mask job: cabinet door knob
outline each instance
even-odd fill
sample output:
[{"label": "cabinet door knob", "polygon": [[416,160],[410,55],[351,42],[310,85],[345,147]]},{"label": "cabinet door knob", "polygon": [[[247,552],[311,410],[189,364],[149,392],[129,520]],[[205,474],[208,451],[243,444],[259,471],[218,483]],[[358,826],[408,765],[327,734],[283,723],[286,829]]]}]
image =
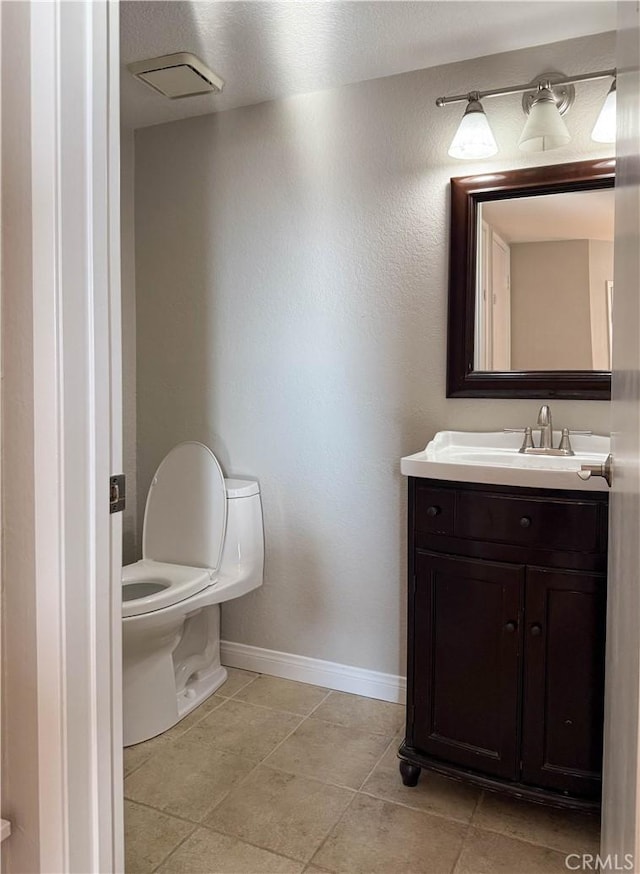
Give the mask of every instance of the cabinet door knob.
[{"label": "cabinet door knob", "polygon": [[542,633],[542,627],[541,625],[536,623],[531,626],[531,632],[532,636],[540,636]]},{"label": "cabinet door knob", "polygon": [[510,621],[505,624],[504,629],[509,633],[513,633],[515,632],[517,627],[517,623],[513,621]]},{"label": "cabinet door knob", "polygon": [[441,512],[441,508],[436,505],[432,505],[427,508],[427,515],[432,518],[438,516]]},{"label": "cabinet door knob", "polygon": [[520,526],[525,529],[530,527],[532,523],[532,522],[531,518],[527,516],[523,516],[520,520]]}]

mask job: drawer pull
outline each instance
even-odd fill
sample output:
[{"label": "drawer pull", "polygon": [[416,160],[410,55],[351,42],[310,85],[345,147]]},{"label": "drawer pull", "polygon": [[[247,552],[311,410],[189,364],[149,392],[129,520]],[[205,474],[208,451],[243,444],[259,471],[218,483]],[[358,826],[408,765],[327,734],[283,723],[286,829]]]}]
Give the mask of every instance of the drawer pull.
[{"label": "drawer pull", "polygon": [[515,632],[517,627],[517,623],[512,621],[510,621],[505,624],[504,629],[509,633],[513,633]]},{"label": "drawer pull", "polygon": [[534,636],[540,636],[542,633],[542,627],[541,625],[536,623],[531,626],[531,635]]},{"label": "drawer pull", "polygon": [[427,515],[433,518],[437,516],[442,512],[440,506],[432,505],[427,508]]},{"label": "drawer pull", "polygon": [[523,516],[520,520],[520,526],[525,529],[530,527],[532,523],[531,517],[527,516]]}]

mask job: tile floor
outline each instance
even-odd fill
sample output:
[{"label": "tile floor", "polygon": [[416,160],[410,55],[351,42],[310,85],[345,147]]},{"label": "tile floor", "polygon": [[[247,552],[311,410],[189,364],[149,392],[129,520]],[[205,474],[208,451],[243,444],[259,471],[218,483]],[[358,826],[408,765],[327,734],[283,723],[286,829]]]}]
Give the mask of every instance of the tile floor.
[{"label": "tile floor", "polygon": [[395,754],[403,732],[404,707],[229,668],[229,679],[216,694],[166,734],[125,750],[126,871],[130,874],[178,874],[309,874],[316,871],[343,874],[541,874],[564,871],[567,853],[597,853],[598,819],[508,800],[425,772],[414,790],[401,786]]}]

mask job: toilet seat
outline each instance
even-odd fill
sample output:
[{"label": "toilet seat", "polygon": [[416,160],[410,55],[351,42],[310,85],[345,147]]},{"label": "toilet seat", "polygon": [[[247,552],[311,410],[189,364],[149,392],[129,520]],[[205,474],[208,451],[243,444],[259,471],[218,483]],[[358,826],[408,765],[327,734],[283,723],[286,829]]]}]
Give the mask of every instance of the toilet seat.
[{"label": "toilet seat", "polygon": [[[144,559],[134,564],[122,568],[122,590],[123,594],[122,613],[124,618],[146,614],[172,606],[197,594],[215,582],[215,575],[207,569],[176,565]],[[128,588],[133,597],[128,598]]]},{"label": "toilet seat", "polygon": [[199,442],[184,442],[174,447],[164,458],[157,469],[148,492],[144,514],[142,552],[143,559],[190,567],[201,567],[217,572],[221,560],[227,517],[227,498],[223,473],[216,458],[209,448]]},{"label": "toilet seat", "polygon": [[147,497],[143,526],[142,561],[123,567],[122,578],[123,595],[122,612],[123,618],[154,612],[181,602],[215,583],[222,556],[227,516],[227,495],[223,474],[216,458],[209,448],[198,442],[185,442],[174,447],[165,457],[155,472]]}]

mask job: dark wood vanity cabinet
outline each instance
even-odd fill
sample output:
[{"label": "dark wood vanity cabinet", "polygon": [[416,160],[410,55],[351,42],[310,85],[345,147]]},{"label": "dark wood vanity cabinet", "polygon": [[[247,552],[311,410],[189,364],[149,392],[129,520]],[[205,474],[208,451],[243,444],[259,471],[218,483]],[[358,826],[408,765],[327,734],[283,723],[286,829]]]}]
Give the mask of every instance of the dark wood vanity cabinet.
[{"label": "dark wood vanity cabinet", "polygon": [[566,492],[455,483],[409,478],[409,626],[407,734],[399,752],[402,777],[407,786],[416,784],[422,767],[521,796],[562,806],[593,807],[599,803],[602,748],[608,494],[597,492]]}]

